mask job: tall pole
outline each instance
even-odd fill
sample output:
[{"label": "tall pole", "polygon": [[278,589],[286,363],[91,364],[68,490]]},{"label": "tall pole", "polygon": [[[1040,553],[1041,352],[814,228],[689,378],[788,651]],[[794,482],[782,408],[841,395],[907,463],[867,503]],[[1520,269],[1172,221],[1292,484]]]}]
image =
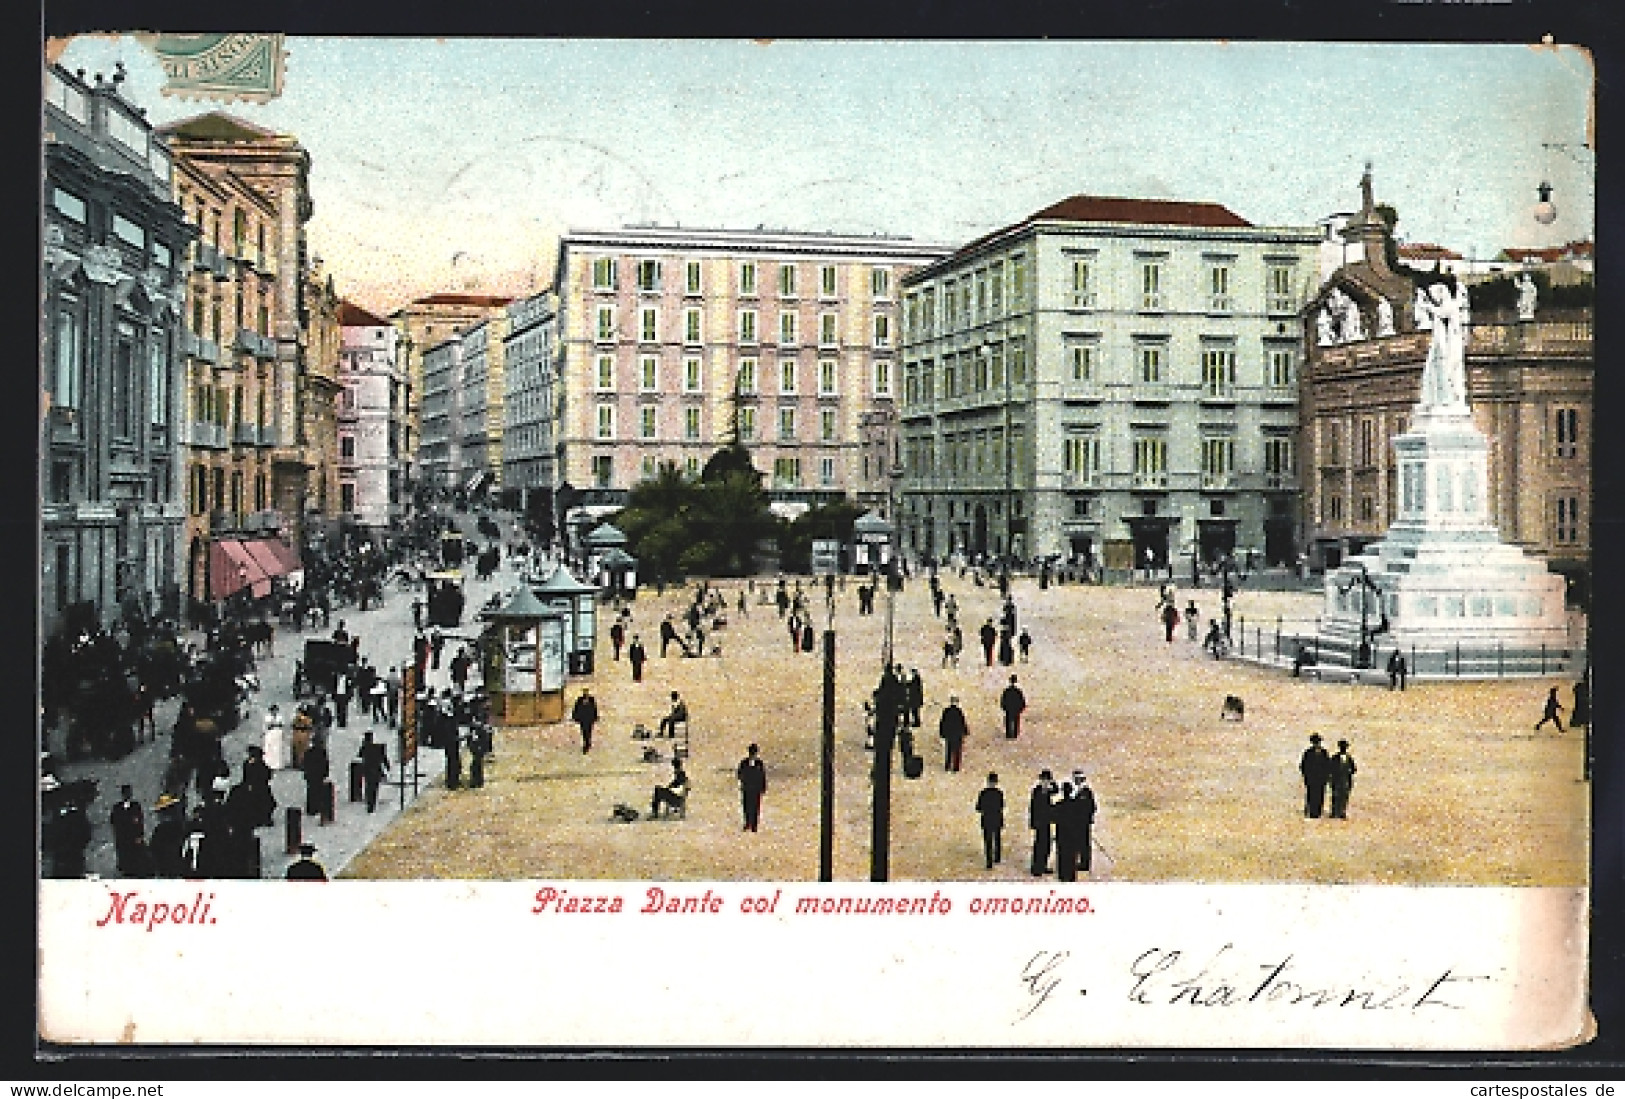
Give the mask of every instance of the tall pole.
[{"label": "tall pole", "polygon": [[836,638],[833,626],[833,604],[831,604],[829,625],[823,635],[823,685],[820,820],[819,882],[833,882],[834,778],[835,726],[835,670]]},{"label": "tall pole", "polygon": [[875,735],[873,765],[873,800],[870,881],[884,882],[889,880],[889,834],[891,771],[891,757],[897,719],[897,708],[892,693],[883,687],[876,692],[875,717]]}]

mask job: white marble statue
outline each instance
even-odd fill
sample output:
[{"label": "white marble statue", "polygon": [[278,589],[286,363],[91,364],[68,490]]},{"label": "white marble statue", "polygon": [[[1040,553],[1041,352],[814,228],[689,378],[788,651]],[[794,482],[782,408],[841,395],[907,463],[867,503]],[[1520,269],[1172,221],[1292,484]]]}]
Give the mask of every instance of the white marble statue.
[{"label": "white marble statue", "polygon": [[1395,335],[1393,305],[1385,298],[1379,297],[1376,305],[1377,327],[1376,336],[1380,338]]},{"label": "white marble statue", "polygon": [[1423,372],[1417,408],[1419,412],[1435,411],[1466,412],[1465,332],[1469,319],[1468,291],[1465,283],[1458,282],[1454,294],[1443,282],[1435,282],[1424,290],[1419,289],[1413,306],[1418,330],[1430,329],[1430,344]]},{"label": "white marble statue", "polygon": [[1332,314],[1328,307],[1323,307],[1317,317],[1318,346],[1325,347],[1332,346],[1335,342],[1335,338]]},{"label": "white marble statue", "polygon": [[1340,327],[1343,342],[1355,342],[1364,341],[1367,337],[1364,319],[1356,300],[1344,294],[1342,304],[1343,313]]},{"label": "white marble statue", "polygon": [[1517,304],[1518,320],[1523,321],[1532,321],[1535,316],[1538,294],[1538,289],[1534,281],[1527,272],[1523,272],[1516,281],[1518,292]]}]

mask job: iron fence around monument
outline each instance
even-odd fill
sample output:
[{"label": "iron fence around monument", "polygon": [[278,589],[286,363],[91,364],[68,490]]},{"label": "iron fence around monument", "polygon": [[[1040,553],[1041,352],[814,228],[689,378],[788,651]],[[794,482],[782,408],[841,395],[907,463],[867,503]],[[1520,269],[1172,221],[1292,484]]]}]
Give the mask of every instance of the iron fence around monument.
[{"label": "iron fence around monument", "polygon": [[[1566,643],[1560,647],[1544,643],[1532,646],[1507,646],[1504,639],[1464,633],[1454,644],[1425,646],[1403,645],[1397,647],[1406,660],[1406,675],[1412,679],[1480,679],[1510,676],[1579,674],[1587,660],[1585,621],[1569,619]],[[1356,669],[1345,644],[1330,641],[1322,634],[1322,619],[1287,619],[1281,616],[1262,620],[1236,616],[1227,642],[1228,656],[1254,663],[1297,669],[1318,678],[1324,673],[1351,674],[1362,671],[1386,677],[1386,660],[1396,646],[1383,644],[1380,634],[1371,640],[1371,666]]]}]

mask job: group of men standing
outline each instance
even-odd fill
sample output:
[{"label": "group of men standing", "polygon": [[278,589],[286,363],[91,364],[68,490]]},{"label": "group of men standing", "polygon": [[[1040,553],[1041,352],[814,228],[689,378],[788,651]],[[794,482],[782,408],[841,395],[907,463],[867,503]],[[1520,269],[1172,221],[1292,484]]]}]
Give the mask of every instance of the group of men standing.
[{"label": "group of men standing", "polygon": [[[1092,828],[1097,812],[1097,803],[1084,775],[1078,771],[1073,772],[1070,780],[1057,784],[1050,769],[1041,771],[1029,797],[1028,823],[1033,835],[1031,874],[1036,877],[1054,873],[1060,881],[1076,881],[1080,871],[1087,873],[1091,870]],[[987,784],[978,794],[974,809],[980,818],[986,868],[991,869],[1002,860],[1002,840],[1005,800],[996,771],[988,775]],[[1052,851],[1055,865],[1051,868]]]},{"label": "group of men standing", "polygon": [[1320,818],[1324,814],[1326,794],[1329,786],[1331,794],[1331,818],[1346,819],[1348,803],[1357,769],[1354,759],[1349,753],[1349,740],[1339,739],[1336,754],[1329,754],[1323,746],[1323,739],[1318,733],[1309,735],[1309,743],[1300,760],[1300,771],[1305,787],[1305,801],[1304,814],[1305,818]]}]

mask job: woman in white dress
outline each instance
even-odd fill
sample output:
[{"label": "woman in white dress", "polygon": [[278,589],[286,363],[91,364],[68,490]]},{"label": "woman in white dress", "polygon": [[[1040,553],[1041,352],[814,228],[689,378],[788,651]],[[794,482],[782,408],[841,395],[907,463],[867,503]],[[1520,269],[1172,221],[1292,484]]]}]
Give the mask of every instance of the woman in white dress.
[{"label": "woman in white dress", "polygon": [[263,752],[266,766],[274,772],[288,766],[289,749],[286,725],[277,705],[271,703],[264,716]]}]

